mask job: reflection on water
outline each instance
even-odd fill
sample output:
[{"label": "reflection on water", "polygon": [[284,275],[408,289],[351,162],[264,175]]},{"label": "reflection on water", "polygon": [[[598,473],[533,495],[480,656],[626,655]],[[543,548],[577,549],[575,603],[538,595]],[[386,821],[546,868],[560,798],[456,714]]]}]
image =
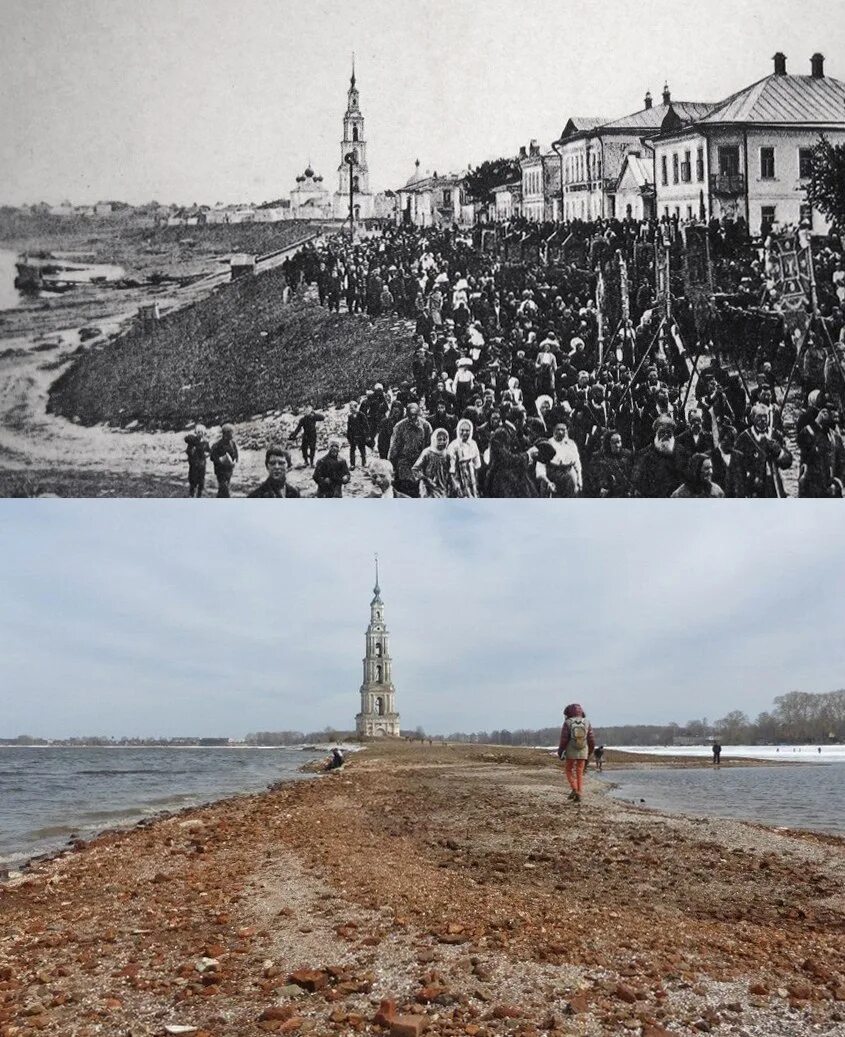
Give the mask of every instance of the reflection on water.
[{"label": "reflection on water", "polygon": [[616,797],[637,802],[644,800],[644,806],[670,812],[681,812],[698,816],[727,817],[754,821],[765,824],[845,834],[845,762],[836,762],[814,766],[786,765],[739,767],[662,768],[653,770],[607,770],[602,777],[619,785],[613,793]]},{"label": "reflection on water", "polygon": [[0,311],[14,309],[21,303],[21,293],[13,286],[16,274],[15,263],[18,253],[0,248]]}]

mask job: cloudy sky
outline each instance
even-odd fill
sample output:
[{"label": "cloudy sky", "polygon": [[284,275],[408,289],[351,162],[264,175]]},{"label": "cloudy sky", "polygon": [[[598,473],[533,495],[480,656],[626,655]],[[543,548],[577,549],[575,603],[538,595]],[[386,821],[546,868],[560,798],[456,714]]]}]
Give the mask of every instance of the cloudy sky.
[{"label": "cloudy sky", "polygon": [[738,707],[754,716],[785,690],[823,691],[841,687],[845,676],[840,579],[845,567],[841,509],[826,502],[695,504],[669,509],[663,502],[581,502],[570,508],[545,507],[536,502],[480,502],[475,506],[373,506],[371,502],[318,502],[282,509],[233,500],[225,507],[150,501],[6,501],[0,511],[0,585],[0,735],[242,735],[255,730],[350,728],[359,706],[362,655],[373,582],[372,552],[378,549],[402,726],[436,733],[555,725],[566,702],[581,700],[597,724],[715,719]]},{"label": "cloudy sky", "polygon": [[424,169],[456,170],[502,154],[513,154],[532,137],[548,145],[572,114],[621,116],[639,109],[647,89],[658,99],[666,79],[676,99],[716,101],[770,73],[773,52],[786,51],[791,72],[809,73],[809,56],[818,49],[828,54],[827,73],[845,79],[845,23],[842,0],[470,0],[5,0],[0,9],[0,202],[127,200],[175,202],[258,201],[287,195],[309,158],[334,190],[351,52],[356,50],[373,188],[395,188],[407,179],[418,156]]}]

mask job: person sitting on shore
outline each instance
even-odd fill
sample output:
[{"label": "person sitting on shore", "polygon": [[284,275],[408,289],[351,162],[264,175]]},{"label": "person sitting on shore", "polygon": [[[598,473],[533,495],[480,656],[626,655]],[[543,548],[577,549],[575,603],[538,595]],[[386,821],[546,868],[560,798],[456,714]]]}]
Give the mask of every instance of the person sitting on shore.
[{"label": "person sitting on shore", "polygon": [[197,424],[193,432],[185,436],[186,450],[188,462],[189,497],[203,497],[207,466],[207,461],[210,454],[207,431],[204,425]]},{"label": "person sitting on shore", "polygon": [[329,771],[341,768],[345,761],[341,751],[337,746],[331,750],[331,754],[325,765],[325,770]]},{"label": "person sitting on shore", "polygon": [[248,498],[300,498],[299,490],[287,483],[287,473],[292,464],[289,453],[280,445],[272,445],[267,450],[265,456],[265,466],[269,475],[266,480],[248,494]]},{"label": "person sitting on shore", "polygon": [[593,731],[581,705],[573,702],[564,709],[564,720],[561,730],[558,751],[558,758],[566,760],[565,771],[571,790],[569,797],[571,801],[580,802],[583,792],[583,778],[587,762],[595,747]]}]

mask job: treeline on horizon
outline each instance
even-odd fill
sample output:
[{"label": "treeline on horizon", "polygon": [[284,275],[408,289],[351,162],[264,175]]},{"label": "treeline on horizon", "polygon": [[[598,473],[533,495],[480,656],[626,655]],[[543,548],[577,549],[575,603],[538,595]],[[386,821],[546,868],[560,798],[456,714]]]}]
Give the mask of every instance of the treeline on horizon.
[{"label": "treeline on horizon", "polygon": [[[742,710],[734,710],[712,723],[706,718],[690,720],[684,726],[673,722],[665,725],[593,725],[597,743],[612,745],[680,745],[717,739],[723,744],[834,743],[845,742],[845,689],[822,693],[790,692],[775,698],[772,710],[761,712],[753,722]],[[422,726],[401,733],[408,739],[431,738],[438,741],[510,745],[514,746],[557,745],[561,727],[555,726],[536,729],[498,730],[428,735]],[[231,741],[227,737],[127,738],[118,739],[102,736],[86,736],[49,740],[28,735],[20,735],[14,738],[0,738],[0,745],[113,745],[132,746],[227,745]],[[353,740],[356,733],[327,726],[319,731],[305,732],[290,730],[254,732],[247,735],[243,743],[252,746],[283,746]]]}]

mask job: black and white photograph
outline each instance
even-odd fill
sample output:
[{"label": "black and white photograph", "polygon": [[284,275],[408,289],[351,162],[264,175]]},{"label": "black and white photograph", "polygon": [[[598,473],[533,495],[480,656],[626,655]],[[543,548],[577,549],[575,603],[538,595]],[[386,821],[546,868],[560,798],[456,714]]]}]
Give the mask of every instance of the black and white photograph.
[{"label": "black and white photograph", "polygon": [[843,497],[845,459],[841,426],[845,389],[845,65],[845,21],[839,0],[624,4],[615,2],[273,2],[74,0],[8,0],[3,11],[0,220],[0,492],[5,496],[101,497],[718,498]]}]

